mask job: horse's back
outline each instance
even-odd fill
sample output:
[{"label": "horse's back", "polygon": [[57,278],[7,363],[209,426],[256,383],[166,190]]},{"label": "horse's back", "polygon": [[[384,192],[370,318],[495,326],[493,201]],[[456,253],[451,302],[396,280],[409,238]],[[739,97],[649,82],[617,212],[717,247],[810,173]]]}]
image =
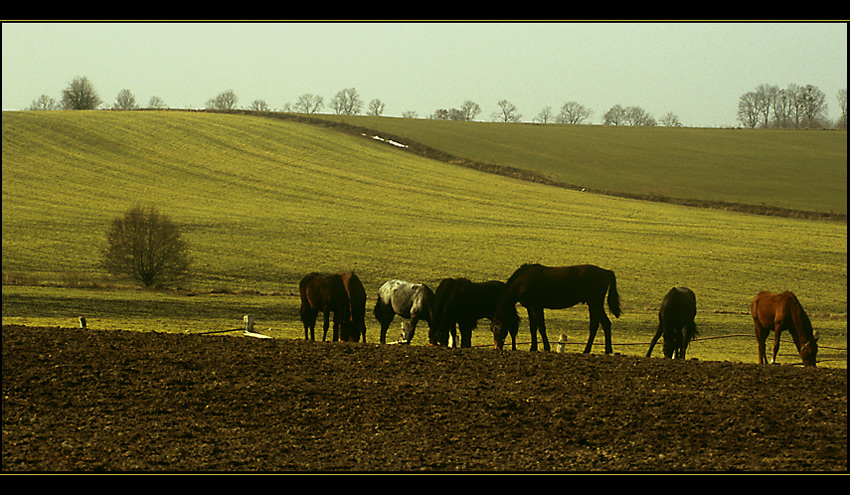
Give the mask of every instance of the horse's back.
[{"label": "horse's back", "polygon": [[781,293],[774,293],[770,291],[761,291],[755,297],[751,305],[751,312],[753,319],[759,321],[764,327],[779,322],[786,322],[805,314],[799,301],[794,293],[790,291],[786,291]]}]

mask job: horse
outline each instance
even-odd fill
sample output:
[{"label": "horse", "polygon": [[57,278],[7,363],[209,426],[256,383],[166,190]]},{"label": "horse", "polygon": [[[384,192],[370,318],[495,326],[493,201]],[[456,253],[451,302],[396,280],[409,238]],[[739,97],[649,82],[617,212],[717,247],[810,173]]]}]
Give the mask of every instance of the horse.
[{"label": "horse", "polygon": [[694,320],[696,313],[696,301],[695,294],[689,289],[685,287],[674,287],[663,298],[659,312],[659,323],[657,331],[650,344],[646,357],[650,357],[657,341],[663,335],[664,339],[663,352],[666,358],[685,359],[686,350],[691,340],[696,336],[697,332]]},{"label": "horse", "polygon": [[409,342],[413,339],[418,321],[425,320],[431,327],[434,302],[434,293],[427,285],[408,282],[400,280],[391,280],[386,282],[380,287],[374,311],[375,317],[381,325],[380,343],[385,343],[387,330],[395,315],[409,319],[409,323],[404,323],[401,338],[402,342]]},{"label": "horse", "polygon": [[509,310],[518,302],[527,309],[528,313],[532,343],[530,350],[537,351],[537,332],[539,331],[543,341],[544,350],[549,352],[550,346],[545,328],[544,308],[555,309],[568,308],[581,302],[588,304],[590,323],[590,334],[584,353],[589,353],[600,323],[604,329],[606,344],[606,354],[612,354],[611,333],[611,322],[604,310],[605,293],[608,292],[607,304],[615,317],[619,317],[621,312],[614,272],[594,265],[586,265],[550,267],[535,263],[521,265],[509,278],[497,304],[491,327],[494,338],[495,349],[502,349],[507,332],[516,331],[517,321]]},{"label": "horse", "polygon": [[358,342],[361,335],[364,343],[366,342],[366,338],[365,309],[367,297],[364,286],[357,275],[353,272],[339,273],[347,294],[349,302],[349,313],[350,317],[349,324],[340,326],[339,338],[343,341]]},{"label": "horse", "polygon": [[[471,334],[479,319],[485,318],[492,321],[499,296],[504,289],[506,283],[496,280],[481,282],[473,282],[466,278],[446,278],[441,281],[435,293],[434,323],[429,336],[430,344],[447,346],[450,333],[452,337],[452,346],[457,347],[458,340],[456,331],[459,326],[461,336],[460,347],[465,348],[471,347]],[[516,330],[511,334],[513,350],[516,348]]]},{"label": "horse", "polygon": [[337,340],[341,326],[347,327],[342,331],[347,335],[347,328],[350,324],[351,314],[349,299],[344,282],[339,274],[328,275],[312,272],[304,277],[299,284],[299,289],[301,300],[300,317],[305,329],[305,340],[315,340],[314,329],[317,316],[320,311],[324,314],[323,328],[324,332],[322,341],[325,341],[329,326],[330,313],[333,313],[333,332],[334,340]]},{"label": "horse", "polygon": [[751,312],[754,322],[759,354],[759,364],[767,363],[765,352],[765,342],[771,330],[774,330],[774,338],[773,357],[770,363],[775,363],[780,343],[780,335],[783,330],[788,330],[792,337],[801,358],[804,366],[816,366],[817,345],[818,335],[813,330],[810,320],[795,295],[789,291],[778,294],[768,291],[761,291],[756,295],[751,304]]}]

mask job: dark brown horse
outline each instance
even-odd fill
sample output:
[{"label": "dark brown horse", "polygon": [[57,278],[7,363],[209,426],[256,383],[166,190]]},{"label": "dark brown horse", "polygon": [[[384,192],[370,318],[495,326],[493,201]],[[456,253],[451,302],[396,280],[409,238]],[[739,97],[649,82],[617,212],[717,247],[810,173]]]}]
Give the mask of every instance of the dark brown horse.
[{"label": "dark brown horse", "polygon": [[612,354],[611,331],[611,323],[604,310],[605,294],[608,293],[607,302],[612,313],[616,318],[621,314],[614,272],[592,265],[584,265],[560,267],[549,267],[538,264],[524,264],[511,275],[498,302],[491,327],[493,333],[495,348],[501,349],[507,334],[514,331],[519,321],[512,318],[510,309],[518,302],[527,309],[532,341],[530,351],[537,351],[537,332],[539,331],[543,341],[544,350],[550,350],[550,345],[546,333],[543,308],[558,309],[567,308],[580,303],[586,303],[589,309],[590,325],[590,334],[584,353],[589,353],[600,323],[604,329],[606,344],[606,354]]},{"label": "dark brown horse", "polygon": [[349,313],[350,317],[349,324],[340,326],[339,339],[343,341],[358,342],[362,334],[363,342],[366,342],[365,308],[367,296],[363,285],[358,276],[353,271],[339,274],[342,280],[346,290],[349,302]]},{"label": "dark brown horse", "polygon": [[780,335],[783,330],[788,330],[791,335],[802,360],[804,366],[816,366],[817,344],[817,334],[813,330],[809,319],[795,295],[788,291],[778,294],[767,291],[762,291],[757,294],[751,304],[751,312],[755,325],[755,330],[758,346],[760,364],[768,363],[765,353],[765,342],[770,332],[774,332],[773,358],[770,362],[775,364],[780,342]]},{"label": "dark brown horse", "polygon": [[[434,320],[429,333],[429,339],[432,345],[440,345],[447,346],[450,333],[452,337],[453,347],[457,347],[458,340],[456,330],[460,328],[460,347],[466,348],[471,347],[471,335],[479,319],[485,318],[492,321],[498,299],[506,284],[500,281],[473,282],[466,278],[446,278],[441,281],[435,293]],[[511,333],[513,349],[516,345],[516,329]],[[518,321],[518,317],[514,311],[513,317]]]},{"label": "dark brown horse", "polygon": [[330,320],[329,315],[333,313],[333,331],[334,341],[341,334],[340,327],[345,327],[341,332],[347,336],[351,320],[351,312],[348,294],[342,278],[339,274],[327,275],[314,272],[307,275],[300,281],[299,288],[301,300],[300,315],[305,331],[305,340],[315,340],[314,331],[315,323],[319,312],[324,313],[323,331],[323,342],[326,338]]},{"label": "dark brown horse", "polygon": [[659,323],[657,331],[651,342],[646,356],[650,357],[657,341],[663,335],[664,340],[663,351],[666,358],[685,359],[686,350],[690,342],[697,334],[696,326],[694,320],[696,313],[696,302],[695,295],[690,289],[683,287],[674,287],[663,298],[659,312]]}]

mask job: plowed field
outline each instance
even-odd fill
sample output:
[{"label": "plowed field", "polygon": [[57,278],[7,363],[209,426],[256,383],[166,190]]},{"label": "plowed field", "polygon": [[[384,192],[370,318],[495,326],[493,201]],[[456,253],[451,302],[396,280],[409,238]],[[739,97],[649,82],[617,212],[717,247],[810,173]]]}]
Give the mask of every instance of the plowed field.
[{"label": "plowed field", "polygon": [[481,349],[452,349],[418,346],[337,343],[224,336],[2,326],[2,471],[285,472],[626,472],[707,471],[810,472],[847,470],[847,370],[611,356]]}]

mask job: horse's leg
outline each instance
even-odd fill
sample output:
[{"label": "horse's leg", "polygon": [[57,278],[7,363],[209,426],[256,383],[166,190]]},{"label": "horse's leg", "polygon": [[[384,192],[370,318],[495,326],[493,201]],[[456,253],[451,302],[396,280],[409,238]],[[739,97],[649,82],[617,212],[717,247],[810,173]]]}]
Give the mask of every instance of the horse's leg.
[{"label": "horse's leg", "polygon": [[780,345],[780,338],[782,330],[782,323],[778,321],[775,325],[774,337],[773,356],[770,364],[775,364],[779,349]]},{"label": "horse's leg", "polygon": [[465,322],[460,324],[460,333],[461,337],[460,342],[461,342],[460,347],[463,348],[471,348],[471,337],[472,331],[476,324],[470,324],[469,322]]},{"label": "horse's leg", "polygon": [[538,330],[542,339],[543,343],[543,347],[544,351],[550,351],[550,345],[546,331],[545,324],[544,308],[541,305],[536,311],[538,314],[539,321],[538,322]]},{"label": "horse's leg", "polygon": [[660,321],[656,332],[650,343],[650,345],[646,355],[646,357],[651,357],[654,347],[661,336],[663,332],[664,328],[663,322]]},{"label": "horse's leg", "polygon": [[690,343],[692,338],[696,335],[696,326],[694,321],[690,321],[685,324],[683,337],[682,350],[682,359],[685,359],[685,355]]},{"label": "horse's leg", "polygon": [[[459,346],[458,334],[457,329],[458,331],[459,322],[453,322],[449,330],[449,335],[451,338],[451,348],[458,348]],[[448,346],[448,341],[447,344]]]},{"label": "horse's leg", "polygon": [[757,344],[759,359],[759,364],[766,364],[766,339],[768,334],[768,330],[762,325],[758,319],[754,317],[755,336],[757,340]]},{"label": "horse's leg", "polygon": [[[589,318],[590,322],[589,331],[589,336],[584,353],[587,354],[591,352],[592,347],[600,322],[600,320],[596,310],[594,309],[595,305],[589,302]],[[607,351],[607,345],[606,347],[606,353]]]},{"label": "horse's leg", "polygon": [[328,310],[324,310],[323,313],[323,342],[326,341],[327,331],[328,333],[329,325],[330,311]]},{"label": "horse's leg", "polygon": [[607,355],[613,354],[613,347],[611,335],[611,322],[604,310],[602,305],[600,304],[599,308],[600,314],[600,320],[603,328],[605,339],[605,351]]},{"label": "horse's leg", "polygon": [[528,306],[527,311],[529,320],[531,339],[531,344],[530,351],[538,351],[537,340],[537,334],[538,322],[536,312],[534,306]]}]

